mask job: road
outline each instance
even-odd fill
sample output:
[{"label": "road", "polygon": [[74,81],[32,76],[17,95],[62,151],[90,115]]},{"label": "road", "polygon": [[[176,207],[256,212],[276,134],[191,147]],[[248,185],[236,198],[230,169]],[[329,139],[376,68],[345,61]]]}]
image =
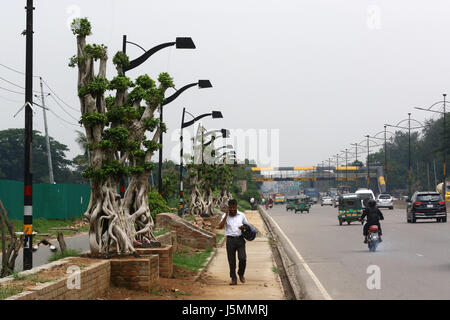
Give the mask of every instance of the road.
[{"label": "road", "polygon": [[[338,225],[337,208],[314,205],[309,213],[295,214],[291,211],[287,212],[284,205],[277,205],[267,211],[291,241],[329,294],[334,299],[450,299],[450,223],[437,223],[433,221],[421,220],[414,224],[406,223],[405,209],[382,210],[385,218],[382,222],[383,240],[375,253],[371,253],[363,242],[362,225],[357,223]],[[367,272],[368,267],[374,265],[380,267],[380,289],[368,289],[367,282],[373,271]]]},{"label": "road", "polygon": [[[83,252],[89,250],[89,244],[88,235],[89,234],[85,233],[80,235],[71,237],[65,237],[66,245],[68,249],[75,249]],[[41,245],[37,251],[33,253],[33,267],[35,267],[48,263],[48,258],[53,254],[47,246]],[[23,259],[22,250],[21,250],[16,260],[15,270],[19,272],[23,270]],[[58,241],[55,239],[49,242],[53,244],[59,249]]]}]

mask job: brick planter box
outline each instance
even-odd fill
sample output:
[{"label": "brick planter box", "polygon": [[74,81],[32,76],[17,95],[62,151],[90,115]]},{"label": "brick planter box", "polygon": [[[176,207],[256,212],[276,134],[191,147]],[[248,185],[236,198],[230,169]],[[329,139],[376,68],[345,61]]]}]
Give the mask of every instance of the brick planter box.
[{"label": "brick planter box", "polygon": [[145,248],[136,248],[137,253],[144,257],[150,255],[155,255],[159,256],[159,277],[170,278],[173,276],[173,245],[162,245],[161,247]]},{"label": "brick planter box", "polygon": [[177,242],[184,245],[199,249],[211,248],[216,246],[216,234],[200,228],[187,221],[183,220],[182,218],[175,214],[171,213],[161,213],[156,216],[156,224],[160,227],[164,227],[176,231],[177,238]]},{"label": "brick planter box", "polygon": [[111,269],[111,275],[110,280],[112,285],[119,287],[123,287],[134,290],[142,290],[150,292],[159,286],[159,256],[152,254],[141,258],[133,258],[127,257],[110,259]]},{"label": "brick planter box", "polygon": [[[8,300],[87,300],[97,295],[103,294],[110,287],[110,263],[106,260],[99,260],[99,262],[91,265],[81,270],[79,275],[80,277],[80,284],[79,288],[75,288],[69,289],[68,280],[71,274],[69,274],[61,279],[59,279],[49,282],[41,283],[23,292],[5,299]],[[66,258],[66,259],[58,261],[58,264],[51,264],[42,266],[20,273],[22,275],[35,275],[39,276],[39,271],[49,269],[48,265],[66,265],[67,267],[72,266],[70,262],[71,258]],[[7,281],[9,279],[3,278]]]}]

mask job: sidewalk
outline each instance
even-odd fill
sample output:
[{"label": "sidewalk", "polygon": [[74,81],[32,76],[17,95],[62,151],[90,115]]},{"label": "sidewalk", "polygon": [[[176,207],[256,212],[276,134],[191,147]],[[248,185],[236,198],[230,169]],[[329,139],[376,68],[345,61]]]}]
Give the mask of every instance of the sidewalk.
[{"label": "sidewalk", "polygon": [[247,241],[246,245],[247,261],[247,265],[245,275],[247,283],[243,284],[238,280],[238,285],[234,286],[230,286],[229,269],[226,250],[225,243],[217,249],[217,253],[206,272],[201,278],[201,282],[205,284],[203,293],[201,299],[219,300],[284,300],[285,298],[278,274],[273,271],[275,264],[274,260],[262,219],[258,211],[245,211],[248,222],[254,226],[259,231],[257,237],[252,241]]}]

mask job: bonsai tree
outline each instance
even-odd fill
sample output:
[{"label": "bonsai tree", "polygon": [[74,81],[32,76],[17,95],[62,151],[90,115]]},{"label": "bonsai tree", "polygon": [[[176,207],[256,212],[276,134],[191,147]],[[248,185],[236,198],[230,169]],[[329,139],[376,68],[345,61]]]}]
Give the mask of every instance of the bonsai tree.
[{"label": "bonsai tree", "polygon": [[[89,180],[91,185],[91,195],[89,205],[84,215],[90,220],[89,240],[92,255],[107,254],[113,244],[118,254],[128,254],[135,253],[135,245],[141,243],[150,243],[155,240],[153,229],[154,223],[150,212],[147,194],[149,190],[148,178],[152,167],[151,158],[160,147],[157,142],[161,134],[166,131],[165,125],[154,114],[159,112],[166,89],[174,86],[172,78],[166,73],[161,73],[158,78],[158,85],[147,75],[141,75],[133,81],[124,75],[123,70],[129,63],[128,57],[122,52],[117,52],[112,60],[117,70],[117,76],[110,80],[106,79],[106,69],[108,58],[107,47],[102,44],[86,44],[86,37],[91,34],[91,25],[86,17],[73,20],[72,29],[77,41],[77,54],[70,59],[69,66],[78,68],[78,92],[81,114],[80,122],[84,127],[91,158],[91,163],[84,172],[83,177]],[[118,191],[120,179],[129,175],[131,179],[122,199]],[[112,91],[114,95],[104,96],[108,91]],[[150,138],[146,137],[149,132],[154,135]],[[98,71],[94,71],[97,63]]]}]

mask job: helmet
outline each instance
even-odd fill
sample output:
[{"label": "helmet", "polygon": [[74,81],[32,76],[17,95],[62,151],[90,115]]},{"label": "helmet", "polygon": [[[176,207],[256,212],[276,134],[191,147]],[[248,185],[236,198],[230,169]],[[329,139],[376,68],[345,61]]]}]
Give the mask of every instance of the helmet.
[{"label": "helmet", "polygon": [[374,199],[369,199],[367,203],[369,207],[375,207],[376,205],[376,203]]}]

